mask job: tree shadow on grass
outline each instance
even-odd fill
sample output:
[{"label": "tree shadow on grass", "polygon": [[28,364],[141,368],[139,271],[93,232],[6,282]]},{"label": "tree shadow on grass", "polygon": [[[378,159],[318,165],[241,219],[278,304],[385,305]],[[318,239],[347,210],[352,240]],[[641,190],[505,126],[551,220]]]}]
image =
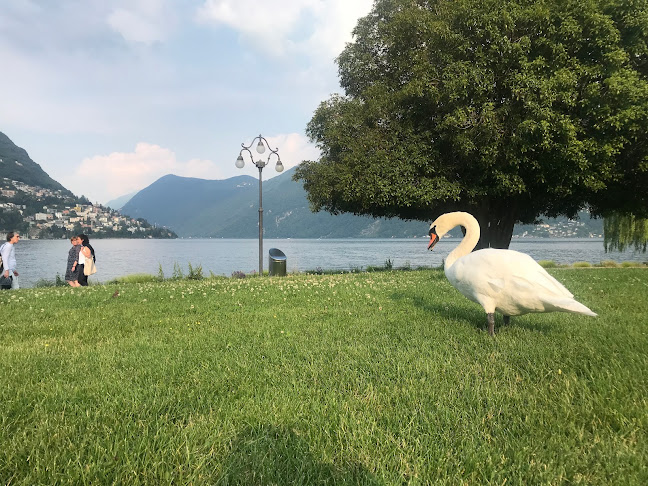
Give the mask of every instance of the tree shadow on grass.
[{"label": "tree shadow on grass", "polygon": [[[467,324],[480,331],[485,331],[487,328],[487,317],[483,309],[477,304],[473,303],[466,299],[465,304],[457,305],[447,305],[441,302],[430,301],[429,299],[421,295],[417,295],[400,293],[391,294],[391,298],[396,301],[411,301],[412,305],[424,311],[434,317],[444,319],[448,319]],[[512,316],[509,325],[504,325],[502,315],[496,312],[496,320],[495,329],[496,333],[502,329],[516,327],[535,332],[547,333],[551,331],[553,326],[543,319],[526,316]]]},{"label": "tree shadow on grass", "polygon": [[349,464],[339,467],[323,462],[314,456],[307,442],[292,430],[272,425],[259,425],[244,429],[233,441],[230,454],[224,461],[223,474],[217,481],[217,485],[367,485],[376,486],[380,483],[359,464]]}]

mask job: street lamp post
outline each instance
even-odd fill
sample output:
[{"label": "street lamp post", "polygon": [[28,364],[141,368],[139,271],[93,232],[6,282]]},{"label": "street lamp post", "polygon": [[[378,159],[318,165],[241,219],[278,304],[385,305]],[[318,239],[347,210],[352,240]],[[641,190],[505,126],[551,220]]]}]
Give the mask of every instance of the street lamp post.
[{"label": "street lamp post", "polygon": [[[278,148],[273,150],[265,138],[260,135],[253,139],[251,143],[247,146],[243,143],[241,144],[242,148],[237,159],[235,164],[237,168],[243,168],[245,164],[242,153],[246,152],[249,156],[250,160],[258,169],[259,173],[259,224],[259,275],[263,277],[263,218],[262,195],[262,171],[265,166],[269,164],[272,156],[276,156],[277,161],[275,166],[276,172],[282,172],[284,168],[278,153]],[[260,154],[264,153],[267,147],[270,153],[265,161],[261,159],[255,162],[252,153],[250,149],[257,139],[256,151]]]}]

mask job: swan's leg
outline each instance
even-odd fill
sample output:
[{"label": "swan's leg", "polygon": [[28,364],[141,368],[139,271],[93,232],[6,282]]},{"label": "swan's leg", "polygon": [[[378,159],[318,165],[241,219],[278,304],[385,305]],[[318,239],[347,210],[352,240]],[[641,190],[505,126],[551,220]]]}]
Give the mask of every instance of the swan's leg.
[{"label": "swan's leg", "polygon": [[490,336],[494,336],[494,332],[495,314],[493,313],[487,313],[488,329],[489,334]]},{"label": "swan's leg", "polygon": [[510,316],[506,315],[503,316],[503,321],[504,325],[508,325],[510,322]]}]

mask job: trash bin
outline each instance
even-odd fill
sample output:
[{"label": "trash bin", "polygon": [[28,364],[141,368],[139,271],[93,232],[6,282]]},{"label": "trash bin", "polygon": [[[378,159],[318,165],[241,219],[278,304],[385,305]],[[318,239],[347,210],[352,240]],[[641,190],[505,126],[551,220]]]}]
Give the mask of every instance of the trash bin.
[{"label": "trash bin", "polygon": [[280,250],[276,248],[271,248],[269,251],[269,276],[286,276],[286,255]]}]

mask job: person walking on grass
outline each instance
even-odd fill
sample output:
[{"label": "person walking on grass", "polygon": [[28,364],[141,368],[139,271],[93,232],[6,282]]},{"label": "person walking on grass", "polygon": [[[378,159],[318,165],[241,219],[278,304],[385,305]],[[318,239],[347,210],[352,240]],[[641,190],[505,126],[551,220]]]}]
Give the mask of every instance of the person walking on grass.
[{"label": "person walking on grass", "polygon": [[79,237],[81,244],[81,249],[79,255],[79,259],[77,267],[78,269],[78,282],[80,286],[88,286],[88,276],[84,274],[84,269],[86,261],[91,259],[96,262],[95,252],[91,244],[90,244],[88,236],[82,233]]},{"label": "person walking on grass", "polygon": [[2,258],[2,276],[11,279],[11,289],[19,289],[17,278],[19,274],[16,269],[17,265],[14,246],[20,240],[20,235],[16,232],[9,232],[7,235],[7,241],[0,249],[0,254]]},{"label": "person walking on grass", "polygon": [[72,245],[69,251],[68,255],[66,271],[65,275],[65,279],[71,287],[79,287],[80,285],[78,281],[79,277],[78,267],[79,261],[79,255],[81,248],[80,243],[82,242],[78,236],[74,236],[70,238]]}]

